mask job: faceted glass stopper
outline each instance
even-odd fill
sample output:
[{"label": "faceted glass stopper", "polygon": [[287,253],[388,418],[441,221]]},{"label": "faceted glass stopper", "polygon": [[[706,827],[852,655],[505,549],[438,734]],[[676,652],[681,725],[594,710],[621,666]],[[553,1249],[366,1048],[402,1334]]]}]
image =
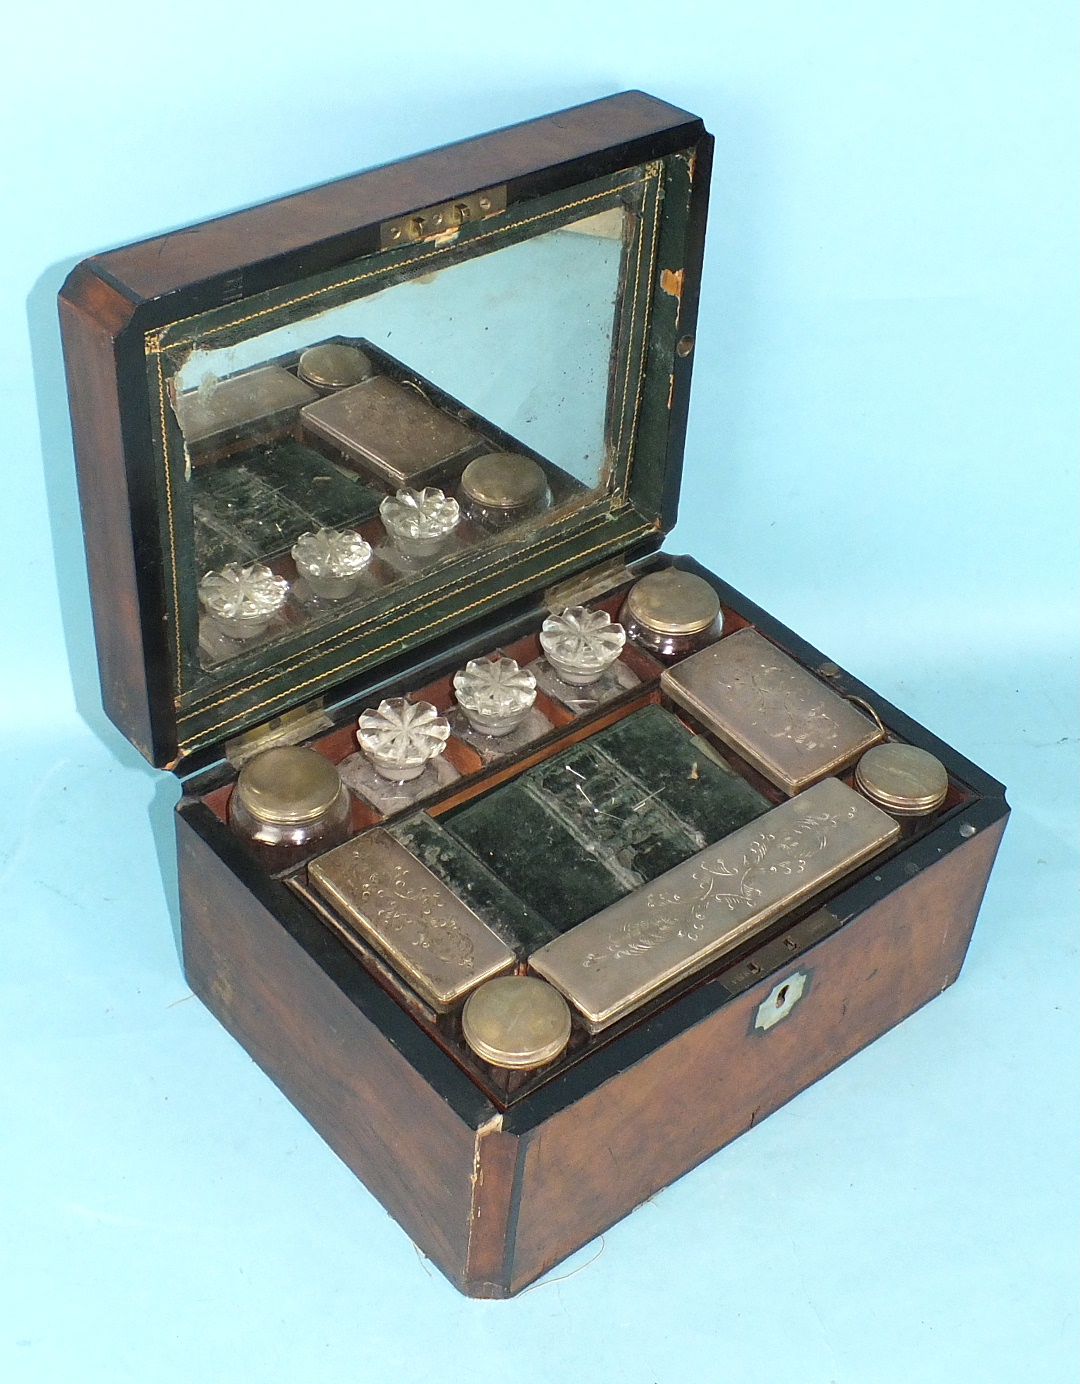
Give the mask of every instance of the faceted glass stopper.
[{"label": "faceted glass stopper", "polygon": [[359,718],[357,736],[358,743],[379,775],[394,782],[402,783],[419,777],[428,763],[443,753],[451,729],[448,721],[439,715],[435,706],[426,702],[411,702],[403,697],[383,700],[375,711],[364,711]]},{"label": "faceted glass stopper", "polygon": [[405,488],[399,489],[394,496],[388,496],[380,503],[380,514],[387,532],[396,548],[407,556],[426,556],[434,554],[457,526],[460,516],[458,502],[436,487],[426,487],[420,490]]},{"label": "faceted glass stopper", "polygon": [[543,623],[540,642],[548,662],[562,680],[573,685],[584,685],[597,681],[606,669],[617,660],[626,642],[626,635],[622,626],[613,622],[605,611],[576,606],[550,616]]},{"label": "faceted glass stopper", "polygon": [[483,734],[498,736],[507,734],[522,723],[536,700],[536,680],[532,673],[519,667],[516,661],[506,656],[494,660],[488,659],[472,660],[453,677],[457,701],[473,728]]},{"label": "faceted glass stopper", "polygon": [[237,639],[253,638],[264,632],[271,620],[285,604],[289,591],[289,583],[262,563],[255,563],[244,566],[230,562],[221,570],[207,573],[199,583],[198,594],[207,612],[216,619],[226,633]]},{"label": "faceted glass stopper", "polygon": [[361,576],[371,561],[372,548],[357,531],[320,528],[316,533],[304,533],[298,538],[291,551],[299,571],[316,595],[333,599],[351,595],[355,590]]}]

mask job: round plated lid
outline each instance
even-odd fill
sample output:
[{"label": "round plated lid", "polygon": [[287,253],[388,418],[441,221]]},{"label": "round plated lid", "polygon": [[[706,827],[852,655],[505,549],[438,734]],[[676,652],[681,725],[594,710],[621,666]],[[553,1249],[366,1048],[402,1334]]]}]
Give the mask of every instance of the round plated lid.
[{"label": "round plated lid", "polygon": [[565,1047],[571,1034],[571,1018],[569,1006],[561,994],[545,981],[532,976],[508,976],[489,980],[478,987],[467,999],[462,1016],[463,1032],[469,1047],[486,1062],[504,1068],[529,1069],[541,1066],[557,1057]]},{"label": "round plated lid", "polygon": [[369,358],[357,348],[341,343],[329,343],[306,349],[300,356],[297,371],[300,380],[319,388],[336,389],[351,386],[369,377],[374,372]]},{"label": "round plated lid", "polygon": [[490,508],[515,509],[540,500],[547,490],[547,480],[543,470],[533,459],[507,452],[480,456],[468,464],[462,473],[461,486],[466,496],[476,504]]},{"label": "round plated lid", "polygon": [[946,796],[949,784],[947,771],[937,758],[918,747],[892,742],[888,742],[873,747],[864,754],[857,765],[855,776],[856,785],[869,799],[894,815],[921,815],[932,811],[939,806]]},{"label": "round plated lid", "polygon": [[719,598],[711,586],[699,576],[673,568],[669,568],[643,577],[630,589],[624,609],[638,624],[658,634],[673,636],[696,634],[708,629],[719,616],[721,608]]},{"label": "round plated lid", "polygon": [[276,823],[298,824],[315,820],[334,805],[342,789],[342,781],[335,766],[315,750],[292,746],[277,746],[257,754],[241,768],[236,787],[240,802],[258,820]]}]

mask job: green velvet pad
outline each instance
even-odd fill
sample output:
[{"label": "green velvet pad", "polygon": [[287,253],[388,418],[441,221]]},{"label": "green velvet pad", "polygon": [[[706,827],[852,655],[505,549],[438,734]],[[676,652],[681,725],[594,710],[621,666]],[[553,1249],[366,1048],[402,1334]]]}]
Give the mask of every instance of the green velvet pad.
[{"label": "green velvet pad", "polygon": [[594,858],[563,822],[531,794],[523,777],[480,798],[449,818],[442,818],[448,830],[464,842],[487,868],[557,932],[562,932],[614,902],[627,892],[627,886],[601,860]]},{"label": "green velvet pad", "polygon": [[359,481],[350,480],[318,452],[289,440],[195,468],[192,477],[197,567],[200,573],[221,568],[228,562],[252,562],[286,551],[301,533],[322,527],[339,528],[362,522],[377,512],[380,494]]},{"label": "green velvet pad", "polygon": [[646,781],[628,773],[594,739],[542,764],[525,776],[529,791],[551,812],[567,824],[578,841],[591,853],[595,853],[629,890],[671,869],[707,843],[670,812]]},{"label": "green velvet pad", "polygon": [[701,836],[701,848],[725,837],[773,806],[716,755],[704,738],[689,733],[676,717],[659,706],[649,706],[622,720],[597,736],[593,742],[627,771],[649,785],[649,791],[660,789],[659,800],[693,831]]},{"label": "green velvet pad", "polygon": [[658,707],[649,707],[441,819],[447,830],[457,837],[534,912],[542,915],[555,930],[563,932],[768,810],[771,804],[728,768],[710,757],[699,737],[692,736],[673,715]]},{"label": "green velvet pad", "polygon": [[558,935],[556,930],[518,898],[497,878],[459,841],[426,813],[420,813],[390,828],[391,834],[479,916],[524,957]]},{"label": "green velvet pad", "polygon": [[279,493],[283,494],[316,521],[316,526],[339,528],[359,523],[377,514],[382,492],[344,474],[319,452],[288,440],[251,455],[246,462],[247,469]]},{"label": "green velvet pad", "polygon": [[196,495],[193,501],[195,556],[197,576],[201,578],[206,572],[222,570],[230,562],[245,564],[255,561],[259,555],[256,546],[243,540],[233,527],[219,519],[217,506],[207,503]]}]

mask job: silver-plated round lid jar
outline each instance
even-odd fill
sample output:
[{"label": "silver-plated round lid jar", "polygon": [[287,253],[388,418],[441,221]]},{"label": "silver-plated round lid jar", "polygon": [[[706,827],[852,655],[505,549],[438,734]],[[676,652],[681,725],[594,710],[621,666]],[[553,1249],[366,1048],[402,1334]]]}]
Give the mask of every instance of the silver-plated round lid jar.
[{"label": "silver-plated round lid jar", "polygon": [[949,781],[945,767],[935,756],[917,747],[896,742],[887,742],[870,748],[859,760],[855,773],[855,786],[869,799],[892,815],[909,817],[927,815],[941,805],[948,793]]},{"label": "silver-plated round lid jar", "polygon": [[702,647],[722,633],[723,621],[720,599],[714,589],[701,577],[672,567],[644,576],[632,587],[623,604],[619,617],[630,639],[662,657],[681,657]]},{"label": "silver-plated round lid jar", "polygon": [[494,453],[476,458],[465,467],[460,480],[460,497],[463,510],[471,518],[490,527],[505,527],[544,509],[550,504],[551,498],[547,478],[542,467],[529,457],[510,453]]},{"label": "silver-plated round lid jar", "polygon": [[333,764],[315,750],[297,746],[276,746],[262,752],[245,763],[240,771],[235,790],[237,800],[253,817],[262,822],[289,825],[307,824],[317,821],[333,809],[344,789],[339,773]]},{"label": "silver-plated round lid jar", "polygon": [[335,766],[315,750],[293,746],[275,746],[254,756],[243,765],[229,803],[228,816],[231,827],[264,861],[269,870],[288,869],[315,853],[345,842],[350,832],[351,798]]},{"label": "silver-plated round lid jar", "polygon": [[462,1014],[462,1028],[467,1045],[483,1060],[498,1067],[526,1070],[541,1066],[557,1058],[569,1041],[572,1026],[570,1009],[564,997],[547,982],[533,976],[505,976],[486,981],[469,995]]},{"label": "silver-plated round lid jar", "polygon": [[323,391],[328,392],[348,387],[363,381],[374,373],[372,364],[367,355],[357,348],[344,343],[333,342],[310,347],[301,354],[297,368],[297,374],[301,381]]}]

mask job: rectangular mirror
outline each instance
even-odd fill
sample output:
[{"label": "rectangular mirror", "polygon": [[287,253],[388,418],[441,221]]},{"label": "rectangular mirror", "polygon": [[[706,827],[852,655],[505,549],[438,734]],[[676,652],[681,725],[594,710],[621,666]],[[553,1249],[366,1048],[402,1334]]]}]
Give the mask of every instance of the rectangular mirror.
[{"label": "rectangular mirror", "polygon": [[165,332],[155,357],[164,408],[160,444],[173,472],[180,461],[178,599],[195,646],[184,651],[197,675],[246,662],[254,652],[321,626],[362,618],[386,599],[460,567],[464,584],[470,559],[489,551],[522,549],[596,503],[610,504],[626,486],[627,458],[620,456],[629,388],[626,336],[642,286],[642,169],[591,198],[575,199],[585,216],[555,205],[547,215],[503,219],[453,252],[412,246],[403,259],[390,251],[376,269],[271,295],[265,307],[246,297],[240,310],[216,309]]}]

